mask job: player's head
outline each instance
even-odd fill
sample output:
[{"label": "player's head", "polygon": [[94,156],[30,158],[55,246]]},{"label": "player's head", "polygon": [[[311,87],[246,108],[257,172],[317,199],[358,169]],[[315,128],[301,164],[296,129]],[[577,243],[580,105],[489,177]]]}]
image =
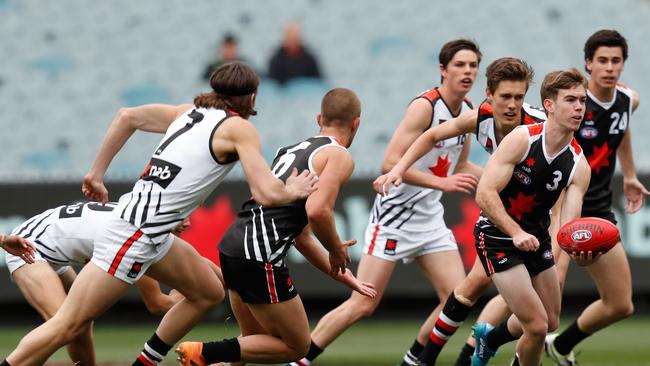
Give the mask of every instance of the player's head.
[{"label": "player's head", "polygon": [[628,47],[626,39],[618,32],[614,30],[599,30],[588,38],[584,47],[585,69],[591,76],[591,79],[599,86],[603,88],[614,88],[624,67],[624,63],[628,56]]},{"label": "player's head", "polygon": [[486,69],[487,86],[486,91],[487,99],[493,109],[495,119],[500,124],[516,125],[520,123],[521,119],[521,112],[526,92],[534,77],[534,71],[527,63],[517,58],[505,57],[493,61]]},{"label": "player's head", "polygon": [[334,88],[326,93],[322,100],[321,107],[321,112],[318,116],[317,120],[321,128],[333,128],[340,129],[348,133],[350,138],[348,144],[348,148],[352,141],[360,124],[361,104],[359,99],[355,93],[351,90],[346,88]]},{"label": "player's head", "polygon": [[237,61],[224,64],[215,70],[210,79],[210,84],[213,91],[198,95],[194,100],[195,107],[214,108],[233,111],[237,113],[243,118],[247,118],[258,113],[254,110],[255,102],[255,98],[259,84],[259,78],[253,69],[244,63]]},{"label": "player's head", "polygon": [[474,41],[466,39],[457,39],[448,42],[442,46],[439,55],[439,64],[441,75],[441,84],[446,87],[450,88],[452,92],[466,94],[471,88],[475,80],[482,55],[478,45]]},{"label": "player's head", "polygon": [[581,72],[574,68],[552,72],[546,75],[540,89],[542,102],[550,123],[558,123],[573,131],[577,131],[583,118],[585,110],[587,80]]}]

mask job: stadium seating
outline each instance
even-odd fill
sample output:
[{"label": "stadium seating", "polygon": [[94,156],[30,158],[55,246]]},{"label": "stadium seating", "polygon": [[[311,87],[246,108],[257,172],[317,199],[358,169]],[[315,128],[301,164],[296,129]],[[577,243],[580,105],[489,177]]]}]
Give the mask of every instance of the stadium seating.
[{"label": "stadium seating", "polygon": [[[53,179],[78,180],[86,172],[109,122],[120,107],[152,102],[169,103],[188,102],[195,94],[209,87],[200,78],[201,71],[212,55],[223,32],[231,31],[239,37],[242,53],[262,75],[287,21],[299,19],[307,43],[317,56],[326,77],[326,81],[296,80],[283,88],[264,78],[259,93],[256,122],[260,130],[266,158],[271,159],[278,146],[305,138],[316,130],[315,119],[323,92],[334,86],[347,86],[358,92],[363,102],[362,127],[351,150],[357,161],[356,177],[376,176],[384,149],[409,100],[419,92],[438,83],[437,51],[444,42],[454,37],[469,37],[479,41],[484,53],[481,74],[470,96],[478,104],[484,95],[484,67],[495,58],[508,55],[528,60],[537,72],[536,85],[532,86],[527,100],[539,106],[538,88],[543,74],[554,69],[582,65],[582,45],[587,36],[599,28],[618,28],[629,40],[631,50],[623,80],[643,96],[650,95],[650,75],[643,68],[650,51],[644,41],[650,3],[636,0],[583,2],[515,0],[495,2],[488,7],[477,1],[436,2],[416,0],[407,3],[361,0],[338,2],[319,0],[242,0],[235,2],[154,0],[97,2],[90,6],[82,0],[55,2],[40,0],[0,0],[0,53],[4,56],[0,76],[0,144],[3,148],[0,181]],[[112,179],[131,179],[140,172],[159,137],[145,134],[130,141],[108,171]],[[632,124],[634,150],[638,157],[650,155],[650,145],[641,142],[650,135],[650,125],[642,122],[650,113],[642,104]],[[639,170],[650,172],[650,160],[636,159]],[[475,147],[471,157],[481,163],[486,155]],[[231,178],[242,177],[239,169]]]}]

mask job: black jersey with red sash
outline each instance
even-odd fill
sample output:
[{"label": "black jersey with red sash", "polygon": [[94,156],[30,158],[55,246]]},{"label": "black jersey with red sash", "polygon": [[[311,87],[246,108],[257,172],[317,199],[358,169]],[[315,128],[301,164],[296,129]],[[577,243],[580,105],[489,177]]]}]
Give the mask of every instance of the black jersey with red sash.
[{"label": "black jersey with red sash", "polygon": [[[575,138],[552,159],[545,151],[544,143],[546,122],[519,127],[525,129],[529,136],[529,146],[528,150],[515,166],[510,180],[499,196],[507,212],[520,226],[526,232],[541,238],[548,238],[548,230],[550,223],[549,211],[558,199],[563,189],[570,184],[581,156],[581,148]],[[485,214],[481,213],[477,226],[487,235],[499,238],[506,238],[509,236],[502,232],[489,220]]]},{"label": "black jersey with red sash", "polygon": [[[490,154],[492,154],[498,143],[496,139],[496,131],[493,108],[485,99],[480,105],[478,109],[478,113],[476,131],[476,137],[479,143]],[[545,122],[547,118],[544,111],[532,106],[525,102],[520,113],[521,117],[520,125],[525,125]]]},{"label": "black jersey with red sash", "polygon": [[586,111],[585,116],[578,131],[574,134],[583,149],[586,158],[591,168],[591,178],[588,190],[584,197],[583,212],[589,216],[611,211],[612,199],[611,180],[615,170],[616,160],[616,151],[620,144],[628,127],[632,111],[632,91],[624,86],[616,85],[614,100],[606,104],[597,100],[591,93],[587,91]]}]

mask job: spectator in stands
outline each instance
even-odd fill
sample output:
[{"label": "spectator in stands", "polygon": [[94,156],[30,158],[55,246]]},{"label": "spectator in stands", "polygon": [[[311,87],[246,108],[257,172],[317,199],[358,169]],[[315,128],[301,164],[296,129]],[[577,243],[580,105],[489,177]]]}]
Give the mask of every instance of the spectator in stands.
[{"label": "spectator in stands", "polygon": [[218,67],[226,63],[233,61],[244,61],[244,59],[239,56],[239,51],[237,38],[231,33],[226,33],[224,36],[220,46],[218,50],[217,57],[213,62],[207,65],[203,73],[202,77],[204,81],[209,81],[212,74]]},{"label": "spectator in stands", "polygon": [[315,57],[302,42],[300,26],[296,22],[292,22],[286,25],[281,45],[275,52],[270,61],[267,76],[281,84],[285,84],[289,79],[304,77],[320,79],[322,77]]}]

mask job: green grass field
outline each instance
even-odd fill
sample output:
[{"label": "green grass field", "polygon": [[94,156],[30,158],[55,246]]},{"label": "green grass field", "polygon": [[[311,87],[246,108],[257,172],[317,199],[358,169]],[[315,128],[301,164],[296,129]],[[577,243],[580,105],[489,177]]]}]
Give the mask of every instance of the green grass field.
[{"label": "green grass field", "polygon": [[[353,327],[328,348],[315,364],[324,366],[365,365],[397,365],[404,351],[410,344],[419,326],[416,321],[388,321],[372,320],[363,322]],[[581,366],[627,365],[632,366],[650,365],[650,317],[635,317],[613,326],[591,337],[576,348],[580,353],[578,357]],[[139,352],[144,341],[149,337],[156,325],[142,325],[134,326],[124,325],[116,326],[100,320],[95,328],[95,337],[98,361],[128,365]],[[235,322],[231,320],[228,324],[204,324],[193,330],[187,339],[196,340],[211,340],[234,336],[239,333]],[[6,355],[29,329],[22,327],[0,326],[0,354]],[[451,365],[466,336],[469,332],[469,325],[465,325],[449,343],[439,358],[438,365]],[[508,365],[513,353],[513,346],[503,346],[491,365]],[[59,351],[51,361],[68,361],[65,351]],[[170,354],[166,360],[168,365],[174,365],[174,356]],[[550,365],[549,361],[545,359],[545,364]]]}]

